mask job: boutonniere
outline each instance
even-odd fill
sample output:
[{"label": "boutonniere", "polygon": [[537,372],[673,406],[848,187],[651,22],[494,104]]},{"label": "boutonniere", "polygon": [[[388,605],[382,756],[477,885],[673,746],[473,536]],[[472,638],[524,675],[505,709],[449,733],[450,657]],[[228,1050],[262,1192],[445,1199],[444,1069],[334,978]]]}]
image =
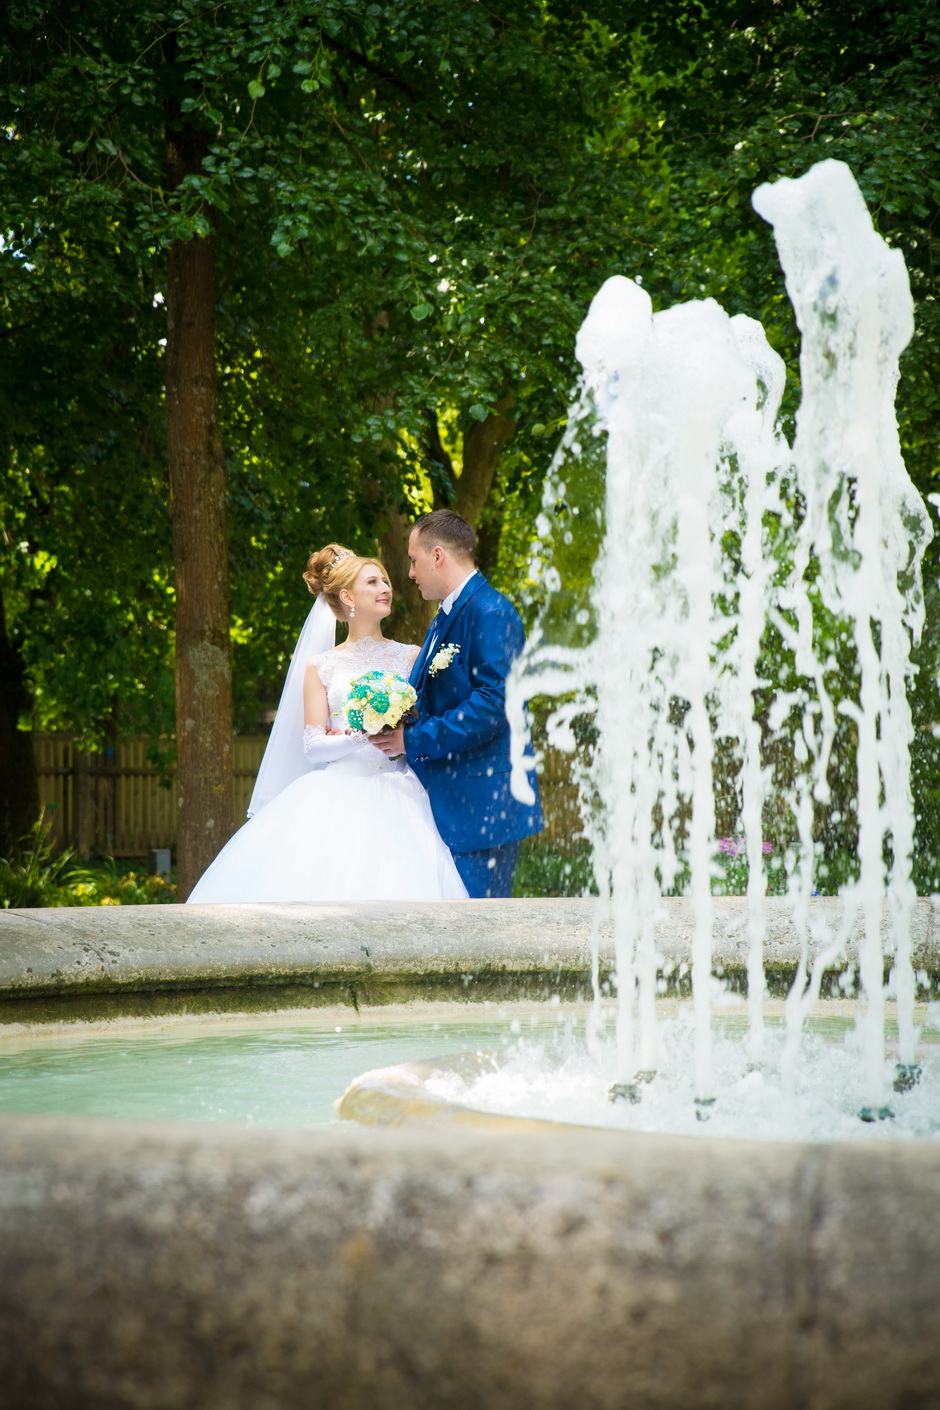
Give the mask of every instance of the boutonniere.
[{"label": "boutonniere", "polygon": [[449,667],[461,649],[458,644],[450,644],[440,648],[433,657],[428,669],[429,675],[435,675]]}]

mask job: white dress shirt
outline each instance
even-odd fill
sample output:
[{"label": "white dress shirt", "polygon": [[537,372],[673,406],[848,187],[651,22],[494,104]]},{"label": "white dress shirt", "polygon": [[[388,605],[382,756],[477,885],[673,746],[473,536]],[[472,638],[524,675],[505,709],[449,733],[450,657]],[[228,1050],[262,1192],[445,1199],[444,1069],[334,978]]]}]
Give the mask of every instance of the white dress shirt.
[{"label": "white dress shirt", "polygon": [[445,614],[449,616],[452,610],[456,600],[470,579],[475,576],[478,570],[474,568],[467,575],[456,588],[441,601],[441,608]]}]

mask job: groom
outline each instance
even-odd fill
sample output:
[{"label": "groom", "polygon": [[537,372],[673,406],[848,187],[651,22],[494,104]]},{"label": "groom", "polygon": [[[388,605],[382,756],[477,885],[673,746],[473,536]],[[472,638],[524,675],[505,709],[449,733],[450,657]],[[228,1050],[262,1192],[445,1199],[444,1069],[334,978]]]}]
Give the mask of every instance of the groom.
[{"label": "groom", "polygon": [[471,897],[510,897],[521,839],[541,830],[543,823],[538,797],[532,807],[519,803],[510,792],[510,733],[505,711],[506,677],[525,640],[520,618],[508,599],[491,587],[475,567],[476,537],[471,525],[451,510],[437,510],[417,520],[409,538],[410,574],[425,600],[440,600],[442,606],[429,629],[409,678],[417,693],[418,721],[371,741],[387,755],[405,753],[429,795],[435,821]]}]

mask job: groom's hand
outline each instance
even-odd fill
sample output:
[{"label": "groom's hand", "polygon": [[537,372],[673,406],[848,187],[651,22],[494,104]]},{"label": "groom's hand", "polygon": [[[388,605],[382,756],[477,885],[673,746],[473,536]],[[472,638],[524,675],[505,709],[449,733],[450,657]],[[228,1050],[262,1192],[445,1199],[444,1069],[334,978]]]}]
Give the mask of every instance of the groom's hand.
[{"label": "groom's hand", "polygon": [[403,727],[399,726],[396,730],[369,736],[370,742],[387,756],[401,755],[405,753],[404,736]]}]

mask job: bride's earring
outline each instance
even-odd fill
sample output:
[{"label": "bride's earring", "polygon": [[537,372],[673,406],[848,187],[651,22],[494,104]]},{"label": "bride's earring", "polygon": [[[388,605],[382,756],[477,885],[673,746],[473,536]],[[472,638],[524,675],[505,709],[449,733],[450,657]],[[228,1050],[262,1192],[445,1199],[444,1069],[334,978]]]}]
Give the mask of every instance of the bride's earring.
[{"label": "bride's earring", "polygon": [[355,616],[355,608],[354,604],[350,604],[348,611],[348,617],[351,621]]}]

